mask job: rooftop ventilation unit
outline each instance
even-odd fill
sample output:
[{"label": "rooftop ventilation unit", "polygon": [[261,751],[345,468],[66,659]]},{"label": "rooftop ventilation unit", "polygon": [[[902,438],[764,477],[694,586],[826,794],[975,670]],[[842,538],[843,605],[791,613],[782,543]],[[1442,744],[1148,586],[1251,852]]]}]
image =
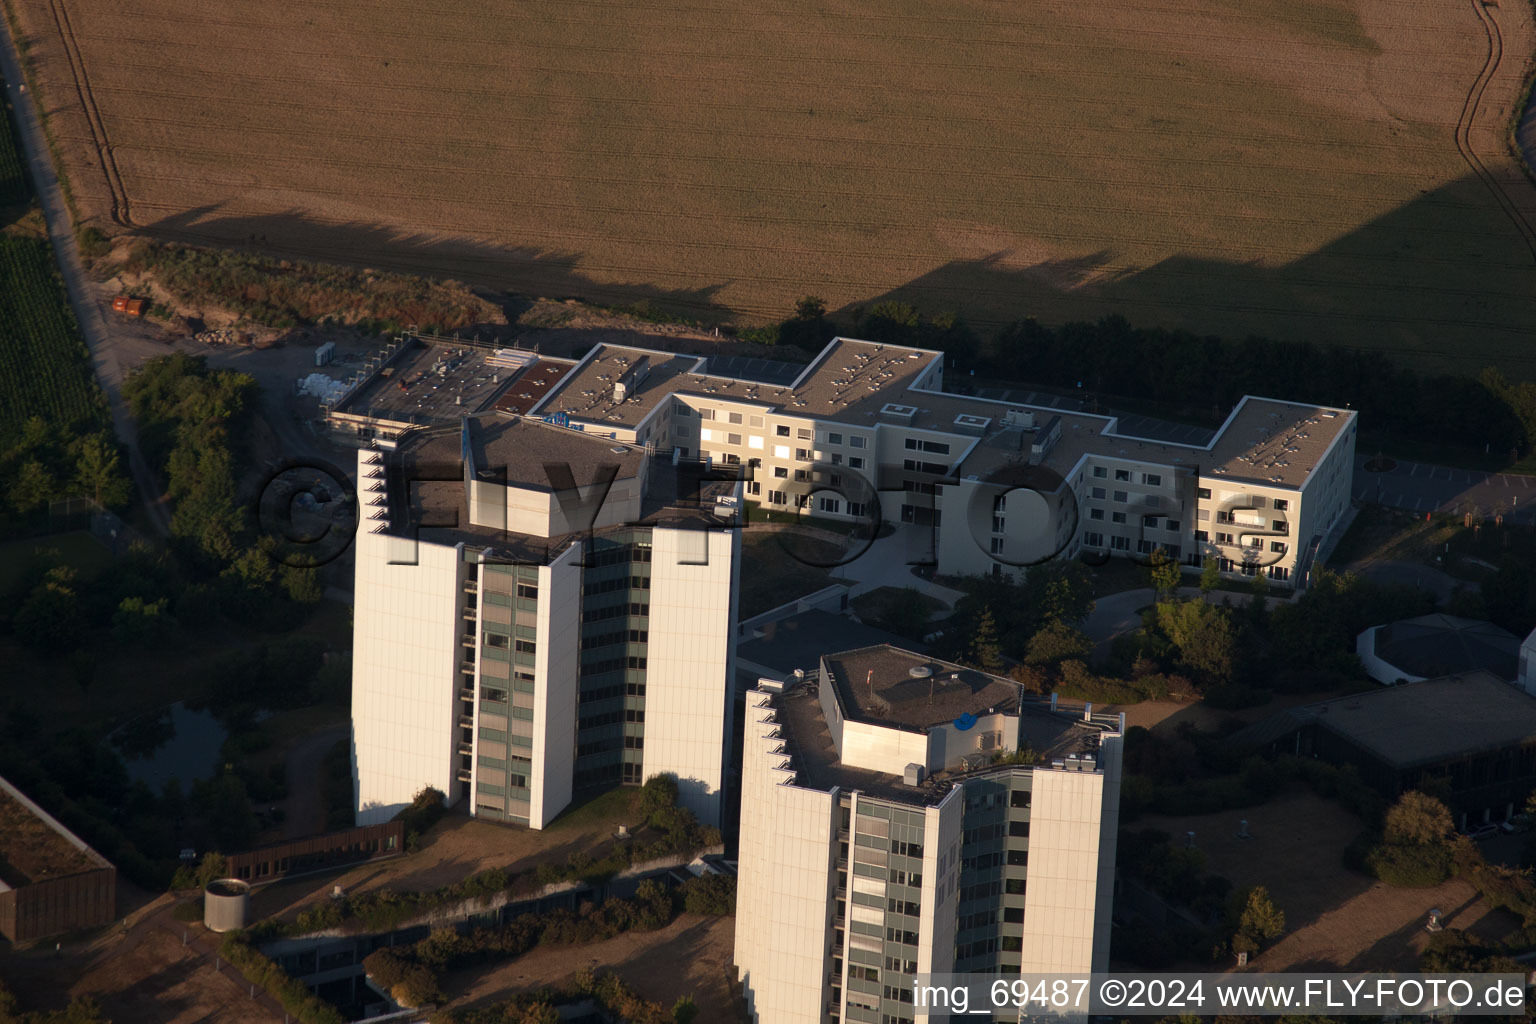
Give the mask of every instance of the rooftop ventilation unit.
[{"label": "rooftop ventilation unit", "polygon": [[886,403],[881,410],[882,416],[897,422],[910,425],[917,411],[916,407],[909,406],[892,403]]},{"label": "rooftop ventilation unit", "polygon": [[1062,430],[1062,421],[1060,415],[1052,417],[1040,430],[1031,446],[1031,453],[1033,457],[1040,458],[1048,453],[1060,438]]},{"label": "rooftop ventilation unit", "polygon": [[647,356],[641,356],[623,373],[615,383],[613,389],[613,398],[615,402],[621,403],[634,393],[639,386],[648,376],[650,371],[649,360]]},{"label": "rooftop ventilation unit", "polygon": [[918,679],[929,678],[932,674],[932,668],[928,666],[914,666],[908,669],[908,673],[911,678]]},{"label": "rooftop ventilation unit", "polygon": [[903,783],[909,786],[918,786],[922,784],[924,778],[925,768],[922,764],[914,762],[906,765],[903,776]]},{"label": "rooftop ventilation unit", "polygon": [[1034,413],[1026,410],[1016,409],[1009,409],[1004,413],[1003,422],[1011,426],[1019,426],[1030,429],[1035,428],[1036,422]]},{"label": "rooftop ventilation unit", "polygon": [[990,422],[990,418],[968,414],[959,414],[954,421],[954,427],[957,432],[973,436],[982,436]]}]

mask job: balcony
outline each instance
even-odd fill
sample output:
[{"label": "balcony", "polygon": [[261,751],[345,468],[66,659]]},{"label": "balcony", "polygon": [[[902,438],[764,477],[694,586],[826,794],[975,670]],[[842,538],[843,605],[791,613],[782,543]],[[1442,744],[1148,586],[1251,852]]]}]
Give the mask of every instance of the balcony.
[{"label": "balcony", "polygon": [[463,782],[467,783],[471,781],[472,775],[470,769],[461,768],[457,770],[456,777],[457,781]]},{"label": "balcony", "polygon": [[471,715],[463,715],[461,714],[458,719],[458,726],[465,729],[472,729],[474,726],[474,717]]},{"label": "balcony", "polygon": [[465,687],[460,689],[458,695],[461,700],[472,701],[475,699],[475,690],[471,687]]},{"label": "balcony", "polygon": [[457,751],[459,754],[472,756],[474,751],[473,743],[468,741],[461,741],[458,746]]}]

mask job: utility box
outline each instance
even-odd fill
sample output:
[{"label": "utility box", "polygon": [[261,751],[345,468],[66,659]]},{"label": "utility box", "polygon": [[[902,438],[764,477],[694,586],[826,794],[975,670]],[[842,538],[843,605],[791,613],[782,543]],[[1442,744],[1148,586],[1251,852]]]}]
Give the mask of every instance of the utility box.
[{"label": "utility box", "polygon": [[334,342],[328,342],[316,348],[314,365],[318,367],[328,365],[334,362],[336,346]]}]

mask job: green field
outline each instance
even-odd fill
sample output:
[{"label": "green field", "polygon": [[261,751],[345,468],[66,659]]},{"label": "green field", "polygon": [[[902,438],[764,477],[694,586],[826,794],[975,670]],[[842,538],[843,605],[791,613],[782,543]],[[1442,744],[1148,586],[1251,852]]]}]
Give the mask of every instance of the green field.
[{"label": "green field", "polygon": [[55,269],[51,247],[43,240],[0,234],[0,439],[12,438],[29,417],[39,417],[49,424],[76,432],[107,426],[105,399],[91,372],[89,353],[79,333],[62,284]]},{"label": "green field", "polygon": [[[48,242],[20,231],[5,229],[5,222],[0,222],[0,455],[10,448],[23,424],[32,417],[41,418],[54,432],[73,434],[97,431],[109,425],[105,398],[93,376],[88,348],[82,340]],[[31,192],[23,171],[19,141],[8,108],[0,135],[0,211],[15,214],[30,206]]]},{"label": "green field", "polygon": [[[29,192],[23,171],[21,155],[9,121],[9,111],[5,111],[6,123],[6,130],[0,133],[0,211],[24,202],[28,198]],[[0,78],[0,90],[4,90],[4,81]]]}]

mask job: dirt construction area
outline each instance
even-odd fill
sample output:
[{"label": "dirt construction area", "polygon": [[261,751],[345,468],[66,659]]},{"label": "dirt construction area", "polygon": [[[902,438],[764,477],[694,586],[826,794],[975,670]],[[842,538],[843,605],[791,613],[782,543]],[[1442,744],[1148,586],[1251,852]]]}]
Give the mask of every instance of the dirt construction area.
[{"label": "dirt construction area", "polygon": [[[1503,912],[1490,912],[1469,883],[1455,879],[1429,889],[1396,889],[1345,868],[1341,854],[1365,825],[1336,803],[1308,794],[1291,794],[1247,810],[1188,817],[1144,816],[1128,827],[1134,830],[1153,828],[1167,832],[1181,845],[1186,832],[1195,832],[1194,845],[1204,853],[1208,872],[1228,878],[1236,889],[1263,884],[1286,915],[1287,934],[1252,962],[1254,971],[1318,970],[1357,971],[1413,969],[1429,935],[1424,929],[1429,909],[1440,908],[1448,926],[1493,939],[1519,927],[1519,920]],[[1250,838],[1238,839],[1239,821],[1245,817]]]},{"label": "dirt construction area", "polygon": [[1421,366],[1475,370],[1498,360],[1522,376],[1536,365],[1536,354],[1519,352],[1536,320],[1536,193],[1507,149],[1508,126],[1536,37],[1527,3],[1312,0],[1256,5],[1227,0],[1129,0],[1108,4],[814,2],[539,0],[502,8],[461,0],[217,5],[185,0],[7,0],[85,223],[185,240],[248,244],[277,253],[444,274],[535,295],[654,301],[706,316],[779,319],[807,292],[842,310],[896,295],[988,325],[1030,315],[1049,322],[1121,312],[1134,322],[1392,348],[1416,355]]}]

